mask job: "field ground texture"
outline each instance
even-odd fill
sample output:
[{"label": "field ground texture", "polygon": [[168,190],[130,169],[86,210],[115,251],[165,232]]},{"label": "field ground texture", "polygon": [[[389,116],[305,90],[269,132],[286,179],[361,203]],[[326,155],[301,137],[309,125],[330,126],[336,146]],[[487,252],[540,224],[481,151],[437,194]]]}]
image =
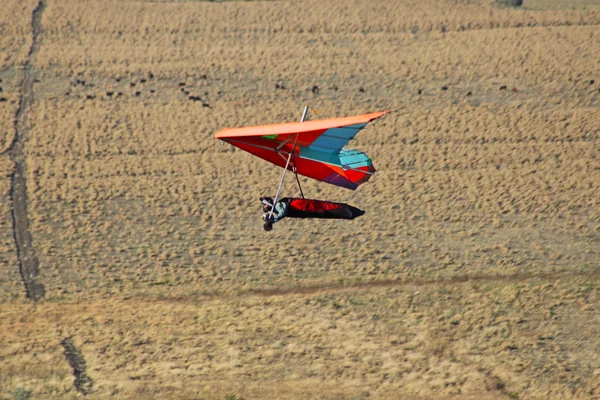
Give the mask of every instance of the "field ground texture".
[{"label": "field ground texture", "polygon": [[[39,1],[5,0],[0,15],[0,282],[0,398],[126,398],[221,399],[228,395],[250,399],[400,399],[495,399],[600,398],[600,8],[595,1],[526,1],[518,10],[481,0],[399,1],[370,0],[213,2],[43,0],[39,34],[34,35],[31,19]],[[394,112],[368,126],[351,144],[371,156],[378,173],[355,192],[301,178],[306,196],[348,202],[368,212],[357,221],[282,221],[269,233],[263,232],[258,196],[274,193],[282,170],[214,140],[215,132],[225,127],[299,120],[304,104],[311,105],[311,120],[389,109]],[[45,288],[37,303],[28,298],[24,284],[22,248],[16,246],[14,170],[19,162],[25,169],[28,230],[40,273],[33,278]],[[298,195],[292,177],[284,185],[286,195]],[[30,102],[23,77],[31,73]],[[15,150],[21,144],[22,156],[15,162]]]}]

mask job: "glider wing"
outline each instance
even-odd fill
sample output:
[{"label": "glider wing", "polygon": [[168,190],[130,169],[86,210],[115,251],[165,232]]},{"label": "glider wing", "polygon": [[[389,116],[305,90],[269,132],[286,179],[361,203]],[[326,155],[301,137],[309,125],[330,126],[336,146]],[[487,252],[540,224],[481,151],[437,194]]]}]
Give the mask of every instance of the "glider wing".
[{"label": "glider wing", "polygon": [[247,127],[223,129],[216,134],[217,138],[281,167],[285,168],[288,155],[292,152],[292,164],[289,168],[296,167],[296,173],[338,186],[354,190],[361,184],[367,181],[375,172],[371,159],[365,153],[343,148],[352,139],[370,122],[390,112],[384,111],[348,117],[292,123],[287,123]]}]

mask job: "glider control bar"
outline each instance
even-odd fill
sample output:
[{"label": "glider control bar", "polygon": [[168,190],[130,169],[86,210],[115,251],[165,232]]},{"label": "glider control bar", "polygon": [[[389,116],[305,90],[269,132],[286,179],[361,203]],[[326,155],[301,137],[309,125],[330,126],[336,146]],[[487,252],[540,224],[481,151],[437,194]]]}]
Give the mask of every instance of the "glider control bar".
[{"label": "glider control bar", "polygon": [[[275,209],[275,205],[277,204],[286,172],[288,168],[296,146],[298,134],[295,134],[294,144],[291,151],[288,156],[286,164],[280,180],[279,186],[274,199],[272,208],[269,216],[272,217]],[[304,122],[308,110],[308,106],[305,106],[302,117],[300,122]],[[279,151],[279,148],[277,148],[277,152],[281,154]],[[296,169],[294,164],[294,171]],[[297,174],[296,177],[297,179]]]},{"label": "glider control bar", "polygon": [[[286,165],[283,172],[276,195],[273,202],[273,205],[270,212],[270,218],[273,214],[275,209],[275,205],[277,204],[282,186],[286,172],[293,154],[293,151],[289,154]],[[295,143],[294,146],[295,148]]]}]

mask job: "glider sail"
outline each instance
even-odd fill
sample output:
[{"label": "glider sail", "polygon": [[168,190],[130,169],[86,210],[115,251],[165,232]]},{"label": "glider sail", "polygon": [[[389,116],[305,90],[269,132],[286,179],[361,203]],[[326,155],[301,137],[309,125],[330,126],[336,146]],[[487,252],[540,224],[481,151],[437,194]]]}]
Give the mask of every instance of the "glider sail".
[{"label": "glider sail", "polygon": [[384,111],[348,117],[292,123],[287,123],[247,127],[223,129],[216,134],[217,138],[281,167],[286,168],[302,175],[338,186],[353,190],[366,181],[376,172],[371,160],[365,153],[356,150],[344,149],[345,145],[351,140],[370,122],[390,112]]}]

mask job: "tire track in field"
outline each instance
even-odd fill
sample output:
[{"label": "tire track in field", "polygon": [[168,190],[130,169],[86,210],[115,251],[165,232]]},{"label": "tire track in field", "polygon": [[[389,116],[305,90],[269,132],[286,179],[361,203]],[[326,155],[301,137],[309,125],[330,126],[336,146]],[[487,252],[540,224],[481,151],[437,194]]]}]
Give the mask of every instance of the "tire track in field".
[{"label": "tire track in field", "polygon": [[92,379],[86,373],[87,368],[85,360],[80,350],[75,346],[71,337],[67,337],[60,342],[64,349],[64,354],[73,370],[73,374],[75,377],[74,385],[77,391],[85,396],[92,393],[93,383]]},{"label": "tire track in field", "polygon": [[34,58],[40,47],[39,38],[41,31],[41,18],[46,6],[45,0],[40,0],[32,14],[32,33],[33,37],[31,46],[23,68],[23,78],[20,85],[20,95],[18,108],[14,120],[15,135],[10,148],[10,157],[15,165],[11,178],[10,196],[11,202],[11,212],[13,223],[13,230],[20,267],[20,273],[27,293],[27,297],[36,301],[46,295],[44,286],[37,278],[39,274],[39,262],[32,244],[32,238],[30,233],[27,206],[26,163],[24,152],[24,145],[26,132],[27,116],[26,111],[31,108],[34,99],[33,92],[34,75],[32,66]]},{"label": "tire track in field", "polygon": [[544,281],[558,281],[562,279],[577,278],[600,279],[600,266],[596,266],[593,270],[583,271],[579,269],[549,272],[531,273],[524,272],[505,275],[491,274],[464,274],[452,276],[427,279],[417,278],[384,279],[364,282],[360,281],[355,283],[345,282],[326,282],[318,284],[311,284],[300,286],[241,290],[234,294],[226,294],[218,291],[205,293],[199,296],[162,296],[158,298],[147,298],[142,301],[152,302],[179,302],[184,303],[200,301],[199,298],[210,299],[226,299],[258,296],[259,297],[281,297],[297,295],[311,295],[327,293],[335,293],[369,289],[374,288],[399,288],[412,286],[421,287],[436,285],[460,285],[470,283],[476,284],[497,283],[518,283],[535,280]]},{"label": "tire track in field", "polygon": [[443,277],[435,279],[401,279],[379,280],[367,282],[359,282],[355,284],[346,284],[342,283],[336,284],[329,283],[285,288],[252,289],[245,292],[246,295],[270,296],[282,296],[300,294],[314,294],[326,292],[334,292],[375,288],[390,288],[408,286],[449,285],[454,285],[466,283],[487,283],[492,282],[515,283],[533,280],[555,281],[564,278],[580,276],[584,276],[590,278],[600,278],[600,268],[591,272],[569,271],[544,272],[535,274],[519,273],[507,275],[498,275],[478,274],[470,275],[466,274],[449,277]]}]

